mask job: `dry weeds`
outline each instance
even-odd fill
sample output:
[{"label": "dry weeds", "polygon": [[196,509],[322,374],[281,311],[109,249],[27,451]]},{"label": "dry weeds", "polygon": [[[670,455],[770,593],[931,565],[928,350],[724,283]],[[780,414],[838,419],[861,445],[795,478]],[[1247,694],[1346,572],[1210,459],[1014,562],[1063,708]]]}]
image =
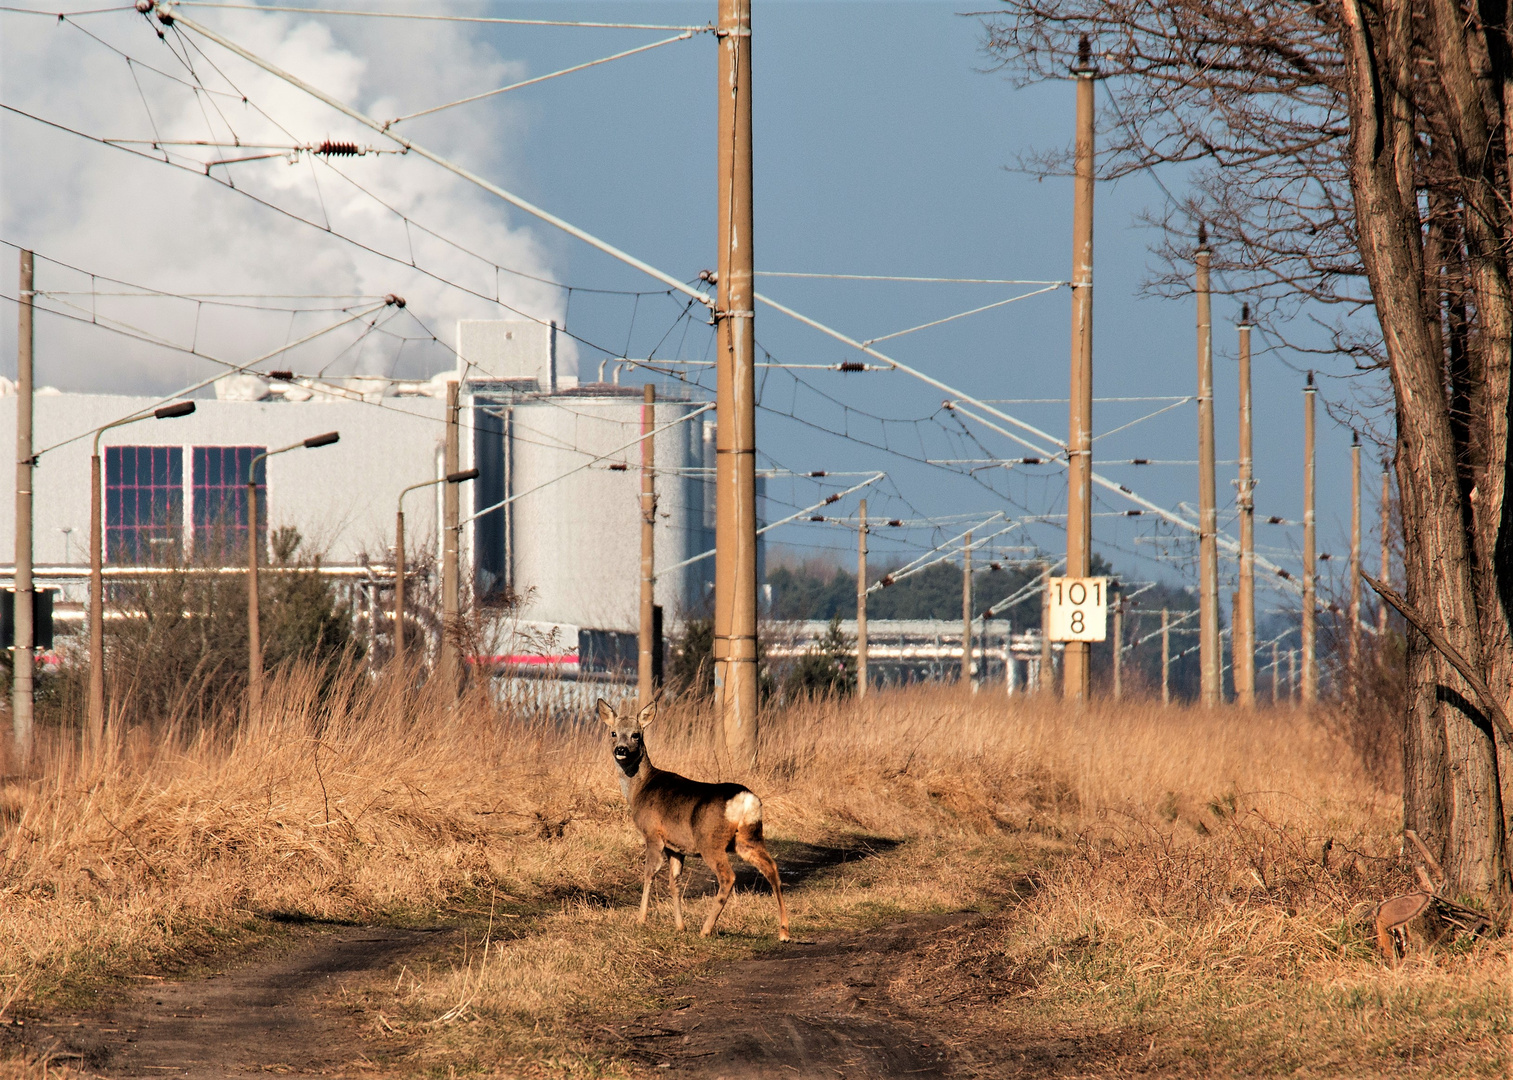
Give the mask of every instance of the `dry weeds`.
[{"label": "dry weeds", "polygon": [[[803,703],[766,719],[762,769],[740,777],[763,796],[771,838],[816,843],[854,834],[906,840],[893,852],[818,872],[791,896],[795,935],[872,923],[904,913],[978,908],[993,917],[920,969],[901,973],[893,992],[920,1003],[959,1001],[985,1033],[1039,1024],[1118,1034],[1139,1053],[1117,1066],[1180,1074],[1501,1075],[1508,1066],[1507,945],[1499,941],[1423,954],[1392,970],[1375,958],[1360,919],[1369,903],[1412,887],[1399,858],[1399,810],[1323,727],[1298,712],[1214,713],[1129,702],[1076,710],[1051,702],[928,689],[881,694],[868,704]],[[475,700],[461,706],[354,677],[323,698],[313,678],[294,676],[271,689],[263,722],[185,734],[130,735],[104,755],[82,761],[59,746],[36,775],[11,780],[0,797],[0,1019],[79,1004],[140,976],[269,932],[268,916],[422,922],[461,919],[470,934],[464,952],[359,995],[372,1029],[406,1047],[417,1070],[444,1058],[586,1075],[629,1068],[590,1049],[585,1035],[605,1017],[653,1007],[702,964],[772,946],[776,921],[766,896],[738,897],[712,942],[674,933],[665,909],[632,938],[640,855],[596,724],[502,711]],[[698,706],[673,705],[648,734],[656,764],[710,779],[732,775],[713,749],[711,717]]]}]

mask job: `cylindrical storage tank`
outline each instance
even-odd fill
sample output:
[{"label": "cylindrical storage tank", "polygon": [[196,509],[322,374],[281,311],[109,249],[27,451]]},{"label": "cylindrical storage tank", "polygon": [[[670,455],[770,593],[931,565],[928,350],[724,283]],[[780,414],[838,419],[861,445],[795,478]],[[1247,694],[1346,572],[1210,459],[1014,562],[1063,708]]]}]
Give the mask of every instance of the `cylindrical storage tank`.
[{"label": "cylindrical storage tank", "polygon": [[[522,619],[633,633],[639,625],[641,452],[638,442],[582,469],[587,462],[632,442],[640,434],[643,404],[640,387],[620,389],[597,384],[548,396],[522,398],[512,407],[507,435],[510,495],[521,495],[511,506],[509,567],[512,587],[522,602],[519,614]],[[702,466],[702,429],[697,419],[655,435],[658,511],[654,542],[658,577],[654,594],[670,625],[694,610],[700,598],[703,563],[661,571],[703,551],[703,485],[689,481]],[[652,427],[668,425],[698,408],[696,402],[657,401]]]}]

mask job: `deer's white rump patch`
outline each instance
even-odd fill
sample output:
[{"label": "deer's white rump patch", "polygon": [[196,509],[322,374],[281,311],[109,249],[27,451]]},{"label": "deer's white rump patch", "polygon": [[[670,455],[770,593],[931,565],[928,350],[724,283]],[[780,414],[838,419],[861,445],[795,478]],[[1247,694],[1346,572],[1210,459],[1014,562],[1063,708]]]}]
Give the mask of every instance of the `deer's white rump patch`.
[{"label": "deer's white rump patch", "polygon": [[728,821],[738,827],[750,826],[762,820],[761,805],[760,800],[749,791],[743,791],[726,802],[725,815]]}]

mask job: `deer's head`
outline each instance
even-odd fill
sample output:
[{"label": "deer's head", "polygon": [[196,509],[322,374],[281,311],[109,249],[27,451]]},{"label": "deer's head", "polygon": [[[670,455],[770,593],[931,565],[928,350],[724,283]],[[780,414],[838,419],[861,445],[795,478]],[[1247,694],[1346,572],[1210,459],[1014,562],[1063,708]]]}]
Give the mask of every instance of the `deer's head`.
[{"label": "deer's head", "polygon": [[653,701],[636,713],[630,711],[618,712],[601,698],[597,703],[598,716],[609,730],[612,738],[612,751],[616,762],[627,776],[634,776],[639,770],[645,755],[643,733],[654,717],[658,701]]}]

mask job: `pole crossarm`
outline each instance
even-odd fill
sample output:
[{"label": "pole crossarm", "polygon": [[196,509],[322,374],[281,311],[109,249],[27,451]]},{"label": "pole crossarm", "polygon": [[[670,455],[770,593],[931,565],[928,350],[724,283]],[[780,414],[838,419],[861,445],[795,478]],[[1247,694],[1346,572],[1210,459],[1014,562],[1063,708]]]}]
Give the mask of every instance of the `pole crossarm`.
[{"label": "pole crossarm", "polygon": [[415,142],[386,129],[385,124],[372,118],[203,25],[178,13],[175,3],[161,0],[152,8],[161,22],[188,28],[278,78],[301,90],[349,118],[396,142],[406,150],[435,164],[537,218],[555,227],[712,309],[715,303],[710,296],[556,215],[516,195]]},{"label": "pole crossarm", "polygon": [[616,448],[594,457],[575,468],[522,492],[510,496],[494,504],[479,510],[458,522],[459,528],[479,518],[573,475],[600,462],[639,444],[646,438],[680,425],[716,407],[710,402],[676,420],[656,428],[648,434],[640,435]]},{"label": "pole crossarm", "polygon": [[386,131],[396,124],[462,105],[482,100],[536,84],[680,41],[689,40],[696,31],[687,30],[678,35],[539,76],[513,83],[508,85],[391,119],[383,125]]},{"label": "pole crossarm", "polygon": [[[995,615],[1043,591],[1045,586],[1043,577],[1037,575],[1035,579],[1023,586],[1013,594],[1000,600],[985,610],[984,617]],[[1065,557],[1050,565],[1051,570],[1060,569],[1065,563]]]},{"label": "pole crossarm", "polygon": [[[1004,511],[994,513],[968,529],[895,571],[886,575],[867,590],[869,594],[922,570],[955,554],[957,549],[950,546],[969,537],[974,532],[1004,517]],[[1011,526],[991,535],[996,536],[1016,526]],[[982,537],[983,543],[992,537]]]},{"label": "pole crossarm", "polygon": [[[1194,534],[1199,532],[1198,524],[1160,506],[1134,492],[1129,488],[1094,471],[1091,475],[1092,482],[1141,507],[1151,513]],[[1063,456],[1056,455],[987,420],[953,403],[954,410],[1008,438],[1035,451],[1048,463],[1065,460]],[[1256,564],[1272,572],[1294,591],[1301,593],[1301,588],[1294,575],[1258,554],[1254,557]],[[1221,533],[1218,537],[1218,545],[1229,554],[1238,554],[1240,549],[1238,543]]]},{"label": "pole crossarm", "polygon": [[[772,522],[756,530],[756,535],[761,535],[783,525],[811,514],[815,511],[833,503],[848,495],[877,482],[886,477],[887,473],[879,472],[874,474],[870,474],[869,478],[840,492],[835,493],[816,503],[777,521]],[[657,568],[657,576],[715,556],[715,549],[711,549],[672,565]]]},{"label": "pole crossarm", "polygon": [[998,308],[1021,300],[1051,292],[1061,287],[1062,283],[1055,283],[1033,291],[978,307],[891,333],[867,340],[863,344],[867,346],[904,336],[926,329],[938,326],[963,318]]}]

